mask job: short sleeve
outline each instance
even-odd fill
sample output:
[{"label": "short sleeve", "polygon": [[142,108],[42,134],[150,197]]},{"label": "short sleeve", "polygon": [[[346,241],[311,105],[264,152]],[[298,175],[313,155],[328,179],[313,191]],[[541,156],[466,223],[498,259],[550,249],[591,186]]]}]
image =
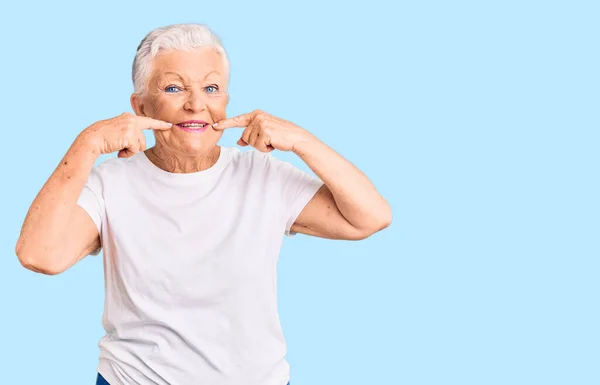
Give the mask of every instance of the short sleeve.
[{"label": "short sleeve", "polygon": [[281,184],[282,202],[283,206],[282,209],[286,216],[285,235],[290,236],[296,235],[290,229],[302,211],[314,196],[324,183],[319,178],[308,173],[287,162],[275,160],[278,179]]},{"label": "short sleeve", "polygon": [[[99,234],[102,235],[102,224],[105,210],[102,190],[102,185],[98,170],[94,167],[88,178],[78,199],[77,204],[85,210],[95,224]],[[101,249],[101,247],[90,254],[94,255],[98,255]]]}]

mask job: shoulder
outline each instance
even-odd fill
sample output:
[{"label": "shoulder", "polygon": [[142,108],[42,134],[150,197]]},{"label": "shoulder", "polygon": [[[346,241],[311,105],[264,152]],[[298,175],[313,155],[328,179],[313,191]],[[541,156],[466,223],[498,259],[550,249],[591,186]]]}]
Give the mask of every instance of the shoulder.
[{"label": "shoulder", "polygon": [[287,196],[294,196],[306,192],[311,195],[324,184],[314,173],[309,170],[304,170],[290,161],[276,157],[272,152],[268,153],[264,153],[257,150],[248,150],[243,152],[238,149],[234,149],[232,159],[232,163],[237,173],[242,174],[247,178],[255,183],[259,183],[269,189],[273,189]]},{"label": "shoulder", "polygon": [[[132,163],[131,161],[133,157],[131,158],[122,158],[112,157],[106,159],[95,166],[94,168],[97,172],[104,173],[109,173],[112,171],[122,170]],[[139,154],[134,155],[138,156]]]},{"label": "shoulder", "polygon": [[89,182],[104,183],[112,179],[117,179],[126,176],[135,170],[140,161],[140,157],[144,154],[139,153],[130,158],[122,158],[114,157],[108,158],[95,165],[92,170],[89,177]]},{"label": "shoulder", "polygon": [[295,167],[290,163],[278,158],[271,153],[264,153],[253,149],[242,151],[240,149],[232,147],[233,148],[228,148],[232,165],[248,171],[269,173],[292,172]]}]

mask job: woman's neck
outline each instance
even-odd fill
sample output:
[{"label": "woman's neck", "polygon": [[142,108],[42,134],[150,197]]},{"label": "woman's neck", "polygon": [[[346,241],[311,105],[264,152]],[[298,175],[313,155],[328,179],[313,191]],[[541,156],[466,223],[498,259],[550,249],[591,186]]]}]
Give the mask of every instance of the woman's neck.
[{"label": "woman's neck", "polygon": [[203,171],[212,167],[217,161],[220,155],[221,149],[219,146],[215,146],[204,153],[191,155],[181,154],[174,153],[168,149],[165,149],[157,143],[157,145],[146,150],[145,153],[149,160],[162,170],[173,173],[190,173]]}]

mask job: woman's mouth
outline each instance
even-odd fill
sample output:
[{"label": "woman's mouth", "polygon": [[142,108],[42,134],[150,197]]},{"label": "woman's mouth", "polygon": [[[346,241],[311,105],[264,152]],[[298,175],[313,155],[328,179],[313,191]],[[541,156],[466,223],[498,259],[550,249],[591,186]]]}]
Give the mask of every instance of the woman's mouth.
[{"label": "woman's mouth", "polygon": [[204,121],[196,120],[192,121],[187,121],[179,123],[175,125],[182,130],[187,132],[191,132],[200,133],[205,131],[208,127],[208,123]]}]

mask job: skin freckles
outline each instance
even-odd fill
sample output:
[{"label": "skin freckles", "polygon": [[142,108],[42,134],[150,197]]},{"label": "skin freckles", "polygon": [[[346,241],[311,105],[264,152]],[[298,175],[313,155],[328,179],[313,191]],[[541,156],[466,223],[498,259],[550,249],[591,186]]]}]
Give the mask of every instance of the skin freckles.
[{"label": "skin freckles", "polygon": [[[211,167],[219,157],[220,148],[217,144],[223,132],[215,130],[211,124],[226,118],[226,109],[229,99],[227,91],[229,76],[227,67],[220,53],[214,47],[201,47],[189,52],[184,51],[162,52],[154,59],[146,93],[142,95],[132,94],[131,104],[136,114],[172,123],[174,124],[173,129],[162,131],[154,131],[156,142],[155,146],[145,151],[149,159],[159,167],[167,171],[180,173],[200,171]],[[182,131],[175,124],[190,120],[201,120],[210,124],[203,133]]]}]

